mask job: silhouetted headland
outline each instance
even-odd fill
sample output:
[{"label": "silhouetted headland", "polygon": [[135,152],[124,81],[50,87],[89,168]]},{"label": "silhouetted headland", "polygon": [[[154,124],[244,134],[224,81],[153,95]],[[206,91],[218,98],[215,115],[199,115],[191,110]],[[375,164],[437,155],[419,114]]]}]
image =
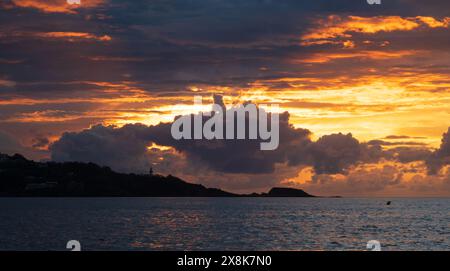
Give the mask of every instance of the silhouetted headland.
[{"label": "silhouetted headland", "polygon": [[189,183],[171,175],[165,176],[157,174],[127,174],[115,172],[108,167],[104,167],[91,163],[69,162],[60,163],[54,162],[37,162],[29,160],[19,154],[11,156],[0,153],[0,196],[7,197],[245,197],[315,197],[301,190],[289,188],[273,188],[268,193],[243,195],[236,194],[213,188],[207,188],[202,185]]},{"label": "silhouetted headland", "polygon": [[315,197],[307,193],[302,190],[290,188],[285,188],[275,187],[277,188],[272,188],[267,194],[268,197]]}]

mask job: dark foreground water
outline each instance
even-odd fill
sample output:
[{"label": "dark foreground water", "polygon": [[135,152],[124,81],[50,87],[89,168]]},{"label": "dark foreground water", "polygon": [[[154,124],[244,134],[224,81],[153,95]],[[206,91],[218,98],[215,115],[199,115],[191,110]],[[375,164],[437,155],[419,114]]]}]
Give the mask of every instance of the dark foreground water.
[{"label": "dark foreground water", "polygon": [[390,206],[386,206],[387,199],[335,199],[313,198],[21,198],[0,198],[0,250],[66,250],[67,240],[79,240],[83,250],[365,250],[368,240],[379,240],[383,250],[450,250],[450,199],[393,199]]}]

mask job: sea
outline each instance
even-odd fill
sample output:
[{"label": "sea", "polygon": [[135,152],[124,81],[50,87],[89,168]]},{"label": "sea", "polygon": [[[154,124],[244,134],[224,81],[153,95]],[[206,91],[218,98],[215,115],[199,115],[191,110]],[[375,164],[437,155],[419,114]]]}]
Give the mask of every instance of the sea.
[{"label": "sea", "polygon": [[368,250],[368,242],[379,244],[379,249],[395,251],[416,250],[422,251],[435,250],[450,250],[450,198],[444,198],[175,198],[0,198],[0,250],[40,251],[69,250],[67,244],[71,239],[78,243],[81,250],[94,251],[239,251],[315,251]]}]

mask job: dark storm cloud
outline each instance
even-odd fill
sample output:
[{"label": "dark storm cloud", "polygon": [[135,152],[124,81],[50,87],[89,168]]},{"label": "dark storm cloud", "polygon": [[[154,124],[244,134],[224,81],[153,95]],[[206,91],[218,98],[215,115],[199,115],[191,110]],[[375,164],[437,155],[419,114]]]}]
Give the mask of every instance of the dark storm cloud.
[{"label": "dark storm cloud", "polygon": [[[52,159],[59,161],[78,161],[93,162],[113,167],[118,170],[143,169],[146,153],[146,148],[151,142],[164,146],[169,146],[186,155],[186,159],[193,164],[197,162],[208,166],[214,171],[226,173],[237,173],[254,174],[273,173],[276,165],[286,163],[292,166],[311,165],[318,174],[327,174],[343,173],[351,165],[361,162],[376,162],[382,155],[380,146],[373,147],[361,143],[350,134],[335,134],[324,136],[315,142],[310,139],[311,132],[305,129],[295,128],[289,123],[289,112],[279,114],[280,139],[278,149],[271,151],[260,151],[260,141],[256,140],[174,140],[171,134],[171,123],[161,123],[155,126],[133,125],[126,125],[120,128],[109,126],[98,125],[80,132],[66,133],[56,142],[51,145]],[[223,104],[219,96],[215,96],[216,103]],[[210,118],[204,117],[204,122]]]},{"label": "dark storm cloud", "polygon": [[[279,121],[280,129],[280,147],[273,151],[265,152],[260,150],[260,141],[253,140],[174,140],[171,134],[171,123],[162,123],[154,126],[134,125],[126,125],[121,128],[112,127],[96,126],[78,133],[65,133],[58,141],[51,145],[52,159],[59,161],[77,160],[94,162],[110,166],[119,170],[123,170],[128,161],[134,161],[144,159],[146,152],[146,147],[152,142],[160,145],[172,147],[187,156],[187,160],[193,162],[198,161],[207,165],[215,171],[231,173],[246,173],[257,174],[274,172],[275,163],[282,163],[286,161],[286,153],[294,148],[301,148],[311,142],[309,138],[310,132],[304,129],[295,129],[289,123],[289,115],[287,112],[280,115]],[[142,164],[131,163],[136,167]],[[204,121],[208,120],[205,116]]]},{"label": "dark storm cloud", "polygon": [[[317,174],[331,174],[342,173],[349,166],[368,159],[373,160],[374,157],[370,157],[364,156],[369,153],[374,154],[380,152],[379,148],[371,149],[366,145],[361,143],[350,134],[344,135],[340,133],[339,134],[335,134],[323,136],[311,146],[310,150],[314,169]],[[378,157],[374,159],[376,161]]]},{"label": "dark storm cloud", "polygon": [[59,161],[70,161],[95,162],[102,165],[106,165],[123,172],[133,172],[148,168],[149,164],[146,155],[148,140],[140,136],[140,131],[148,128],[138,125],[128,125],[118,129],[111,127],[106,127],[101,125],[97,125],[78,133],[64,133],[60,140],[52,144],[50,148],[52,152],[52,160]]},{"label": "dark storm cloud", "polygon": [[427,164],[430,174],[435,174],[439,172],[439,171],[443,166],[450,165],[450,127],[447,132],[443,134],[442,140],[441,143],[440,148],[435,151],[427,160]]},{"label": "dark storm cloud", "polygon": [[190,158],[201,161],[208,164],[213,169],[221,172],[234,173],[250,173],[254,174],[269,173],[273,172],[276,163],[282,163],[286,161],[286,153],[294,148],[299,148],[310,143],[310,131],[303,129],[295,129],[289,123],[289,114],[286,112],[279,115],[280,137],[280,144],[276,150],[270,151],[260,151],[260,142],[256,140],[182,140],[173,140],[170,131],[170,124],[159,125],[154,127],[155,131],[152,134],[153,141],[160,145],[170,146],[188,155],[188,159]]},{"label": "dark storm cloud", "polygon": [[[36,122],[0,122],[0,131],[10,135],[14,135],[14,139],[18,142],[23,142],[20,144],[27,146],[32,146],[35,138],[43,137],[41,136],[44,135],[48,138],[50,137],[55,138],[59,138],[59,136],[65,132],[74,131],[79,131],[89,126],[93,123],[99,123],[103,120],[93,117],[88,117],[84,118],[80,118],[71,120],[51,122],[50,121]],[[49,157],[48,151],[42,151],[38,153],[42,156],[33,155],[33,158],[38,160]],[[22,153],[20,149],[14,151],[26,155],[26,153]],[[17,116],[17,114],[10,114],[13,116]],[[1,114],[0,117],[4,117]]]},{"label": "dark storm cloud", "polygon": [[425,161],[429,159],[432,153],[432,151],[428,149],[424,148],[404,147],[397,147],[386,151],[386,153],[390,153],[392,155],[391,157],[396,159],[397,160],[402,163],[407,163],[419,161]]}]

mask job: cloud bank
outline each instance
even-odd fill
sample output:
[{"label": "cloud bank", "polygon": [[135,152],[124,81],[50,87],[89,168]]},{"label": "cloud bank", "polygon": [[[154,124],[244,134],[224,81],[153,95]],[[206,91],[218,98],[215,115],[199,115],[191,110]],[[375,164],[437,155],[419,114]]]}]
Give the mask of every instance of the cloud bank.
[{"label": "cloud bank", "polygon": [[[280,113],[280,147],[273,151],[261,151],[257,140],[174,140],[170,134],[171,123],[161,123],[157,125],[129,124],[122,127],[97,125],[79,132],[64,133],[61,138],[50,146],[53,161],[76,161],[93,162],[124,172],[146,172],[150,166],[165,173],[177,173],[181,176],[208,184],[234,189],[236,185],[232,179],[239,179],[239,189],[265,189],[271,185],[283,183],[294,185],[301,184],[319,193],[350,193],[360,194],[381,192],[387,187],[405,185],[404,174],[417,173],[406,165],[415,162],[417,168],[428,166],[429,175],[419,175],[411,177],[408,181],[421,179],[423,181],[434,177],[439,171],[447,165],[450,157],[448,133],[444,134],[441,147],[434,151],[413,145],[383,149],[381,145],[386,145],[384,141],[366,143],[360,142],[350,134],[339,133],[322,136],[315,141],[311,139],[313,133],[307,129],[295,128],[289,121],[289,112]],[[306,177],[298,175],[301,170],[311,168],[310,182],[305,183]],[[219,98],[215,97],[217,102],[224,103]],[[366,165],[377,165],[372,168]]]}]

